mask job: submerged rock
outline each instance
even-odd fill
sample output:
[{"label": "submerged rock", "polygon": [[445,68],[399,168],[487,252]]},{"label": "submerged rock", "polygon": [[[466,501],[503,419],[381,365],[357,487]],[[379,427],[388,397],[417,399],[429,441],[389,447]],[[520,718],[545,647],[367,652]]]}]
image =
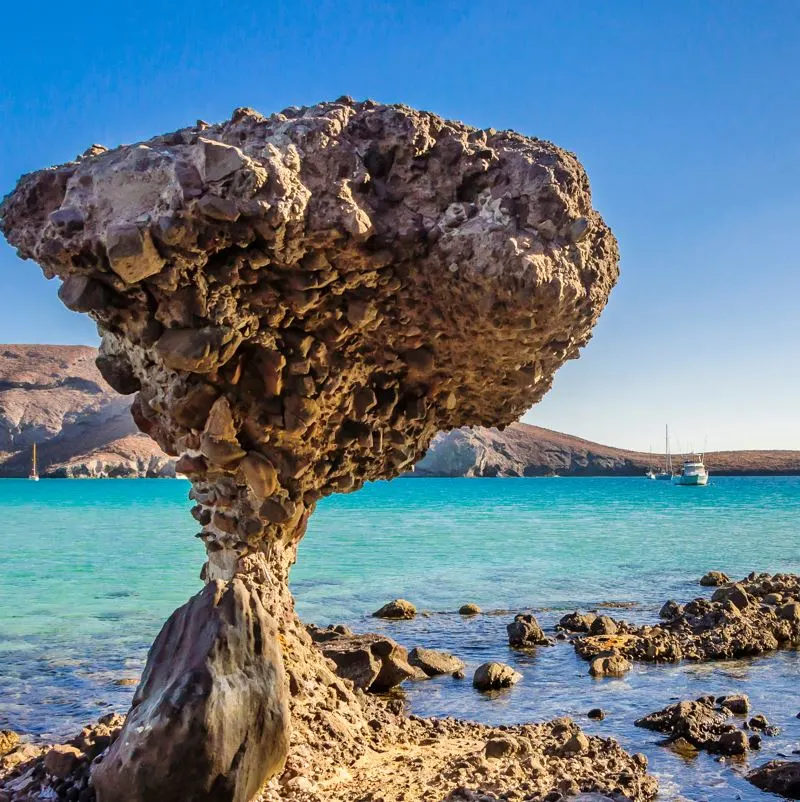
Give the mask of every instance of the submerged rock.
[{"label": "submerged rock", "polygon": [[473,677],[473,686],[480,691],[484,691],[495,690],[510,687],[518,682],[522,679],[522,675],[509,666],[505,664],[497,662],[487,662],[478,667]]}]

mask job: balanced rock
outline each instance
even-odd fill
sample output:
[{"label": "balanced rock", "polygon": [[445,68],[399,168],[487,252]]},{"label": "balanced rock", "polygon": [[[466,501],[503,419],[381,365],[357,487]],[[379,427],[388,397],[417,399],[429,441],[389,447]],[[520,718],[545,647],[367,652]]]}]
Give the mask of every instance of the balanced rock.
[{"label": "balanced rock", "polygon": [[416,615],[416,609],[414,605],[406,600],[402,599],[396,599],[384,605],[372,614],[375,618],[406,620],[413,619]]},{"label": "balanced rock", "polygon": [[509,666],[505,664],[497,662],[487,662],[478,667],[473,677],[473,686],[480,691],[485,691],[496,690],[509,687],[517,683],[522,679],[522,675]]},{"label": "balanced rock", "polygon": [[431,677],[446,674],[453,674],[464,669],[464,662],[450,653],[419,647],[415,647],[409,654],[409,663],[421,669],[427,676]]},{"label": "balanced rock", "polygon": [[539,645],[548,645],[551,643],[539,625],[535,617],[531,614],[517,614],[512,623],[507,624],[507,630],[509,643],[512,647],[527,648]]},{"label": "balanced rock", "polygon": [[[207,558],[202,574],[219,606],[202,592],[168,623],[155,646],[122,734],[94,772],[102,802],[185,799],[244,800],[279,770],[287,753],[287,685],[309,692],[292,694],[295,744],[331,743],[328,762],[357,760],[372,712],[335,674],[296,618],[287,578],[312,511],[322,497],[406,473],[442,429],[509,424],[546,394],[559,367],[580,354],[619,274],[617,242],[592,205],[588,180],[576,157],[553,145],[508,131],[480,130],[409,108],[343,99],[265,117],[244,107],[219,126],[202,123],[115,150],[92,148],[76,161],[25,175],[0,207],[0,229],[22,258],[39,261],[46,276],[67,283],[63,300],[93,316],[102,336],[103,370],[136,395],[131,409],[137,425],[187,468]],[[331,739],[331,717],[317,716],[316,706],[333,697],[347,699],[335,720],[343,723]],[[213,644],[233,646],[226,674]],[[215,582],[232,583],[229,597]]]}]

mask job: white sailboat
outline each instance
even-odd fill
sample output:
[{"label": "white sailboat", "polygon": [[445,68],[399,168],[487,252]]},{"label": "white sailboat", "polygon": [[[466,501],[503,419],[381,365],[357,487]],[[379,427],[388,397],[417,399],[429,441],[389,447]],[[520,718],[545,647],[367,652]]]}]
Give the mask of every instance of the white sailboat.
[{"label": "white sailboat", "polygon": [[36,443],[33,444],[32,461],[31,469],[28,479],[34,481],[39,481],[39,477],[37,469],[37,458]]},{"label": "white sailboat", "polygon": [[669,436],[668,423],[665,428],[665,460],[664,471],[657,473],[654,479],[661,480],[671,480],[673,476],[673,469],[672,460],[670,452]]}]

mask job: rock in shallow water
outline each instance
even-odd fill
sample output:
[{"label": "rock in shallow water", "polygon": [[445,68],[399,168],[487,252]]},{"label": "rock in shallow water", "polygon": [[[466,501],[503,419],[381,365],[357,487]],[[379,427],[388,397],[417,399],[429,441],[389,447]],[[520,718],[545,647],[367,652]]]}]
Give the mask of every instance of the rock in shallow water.
[{"label": "rock in shallow water", "polygon": [[544,633],[535,617],[531,614],[518,614],[511,623],[507,625],[507,631],[509,643],[512,647],[523,648],[528,648],[540,645],[550,645],[550,641]]},{"label": "rock in shallow water", "polygon": [[517,683],[522,679],[522,675],[509,666],[505,664],[497,662],[488,662],[478,667],[473,677],[473,686],[480,691],[496,690],[509,687]]},{"label": "rock in shallow water", "polygon": [[411,665],[419,668],[429,677],[447,674],[454,674],[464,669],[464,662],[450,653],[416,646],[409,654],[409,661]]},{"label": "rock in shallow water", "polygon": [[416,615],[416,607],[409,601],[402,599],[396,599],[383,606],[373,613],[373,617],[386,619],[405,620],[413,619]]},{"label": "rock in shallow water", "polygon": [[760,789],[790,799],[800,799],[800,761],[790,761],[774,760],[752,771],[746,775],[747,780]]}]

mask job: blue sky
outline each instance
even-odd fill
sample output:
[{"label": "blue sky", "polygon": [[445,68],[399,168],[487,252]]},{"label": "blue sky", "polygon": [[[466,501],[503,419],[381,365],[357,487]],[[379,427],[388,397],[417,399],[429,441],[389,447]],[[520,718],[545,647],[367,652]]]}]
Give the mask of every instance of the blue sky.
[{"label": "blue sky", "polygon": [[[795,242],[800,201],[800,3],[794,2],[517,2],[272,2],[176,2],[93,6],[91,12],[63,3],[17,3],[5,10],[0,45],[0,194],[10,190],[21,173],[68,160],[94,142],[110,146],[135,141],[203,119],[218,121],[242,104],[267,112],[346,95],[388,102],[403,102],[481,127],[510,128],[551,140],[577,153],[590,173],[595,204],[620,238],[623,276],[588,348],[558,374],[552,393],[524,418],[529,421],[603,442],[638,448],[659,447],[667,420],[681,448],[800,448],[798,342],[800,331],[800,269]],[[97,343],[92,321],[64,310],[35,265],[21,261],[2,243],[0,261],[4,284],[0,304],[0,342]]]}]

